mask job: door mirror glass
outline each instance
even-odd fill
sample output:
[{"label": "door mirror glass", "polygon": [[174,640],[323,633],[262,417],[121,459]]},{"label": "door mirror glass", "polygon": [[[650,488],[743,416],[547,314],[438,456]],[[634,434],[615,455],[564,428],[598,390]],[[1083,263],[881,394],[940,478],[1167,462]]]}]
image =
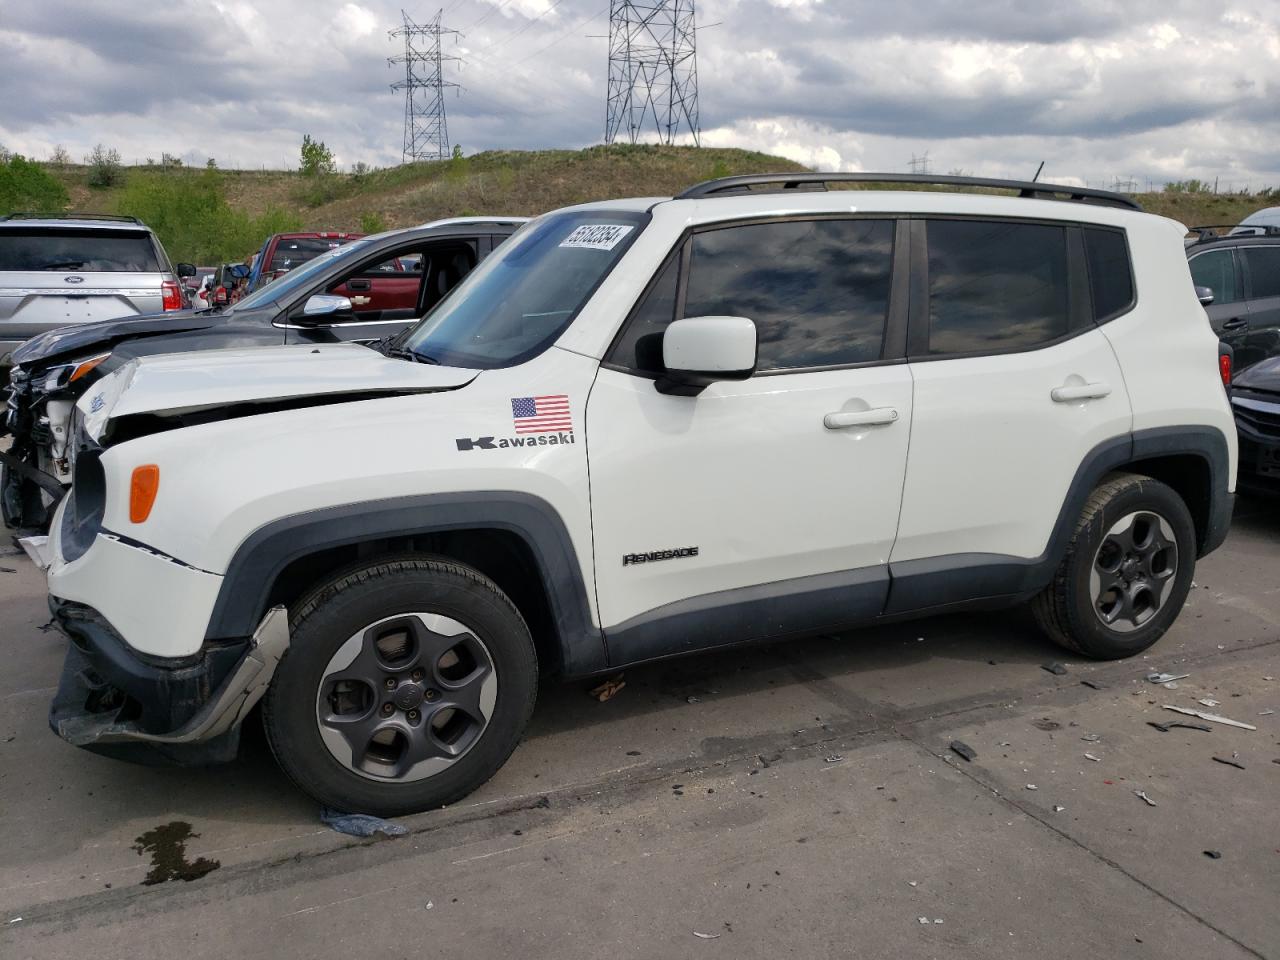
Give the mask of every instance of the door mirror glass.
[{"label": "door mirror glass", "polygon": [[234,279],[239,280],[247,278],[250,273],[250,269],[245,264],[234,264],[229,267],[228,272]]},{"label": "door mirror glass", "polygon": [[1196,294],[1201,305],[1206,306],[1210,305],[1214,302],[1215,298],[1214,292],[1212,288],[1207,286],[1195,286]]},{"label": "door mirror glass", "polygon": [[197,270],[194,264],[183,262],[175,264],[175,271],[177,276],[182,278],[195,277]]},{"label": "door mirror glass", "polygon": [[353,303],[348,297],[325,294],[317,294],[311,296],[304,305],[302,313],[303,317],[316,319],[329,317],[336,318],[341,315],[350,315],[353,311]]},{"label": "door mirror glass", "polygon": [[713,382],[725,380],[744,380],[750,377],[756,370],[758,341],[755,323],[749,318],[728,316],[706,316],[676,320],[667,327],[662,342],[665,375],[658,380],[657,387],[660,392],[694,396]]}]

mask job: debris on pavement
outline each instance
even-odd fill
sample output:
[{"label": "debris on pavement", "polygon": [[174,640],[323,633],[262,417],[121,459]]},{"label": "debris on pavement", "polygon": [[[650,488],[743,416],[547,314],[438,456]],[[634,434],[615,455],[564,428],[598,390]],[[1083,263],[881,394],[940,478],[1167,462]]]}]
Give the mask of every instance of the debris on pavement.
[{"label": "debris on pavement", "polygon": [[1207,707],[1215,707],[1220,705],[1220,701],[1210,698],[1203,698],[1196,701],[1200,704]]},{"label": "debris on pavement", "polygon": [[1100,762],[1101,758],[1091,753],[1087,752],[1083,755],[1087,759],[1094,762]]},{"label": "debris on pavement", "polygon": [[1065,811],[1065,806],[1059,805],[1053,805],[1053,812],[1058,813]]},{"label": "debris on pavement", "polygon": [[1095,743],[1101,740],[1100,736],[1096,734],[1088,734],[1081,736],[1080,740],[1087,742],[1091,742]]},{"label": "debris on pavement", "polygon": [[1269,709],[1258,712],[1258,716],[1269,716],[1274,714],[1277,712],[1273,709]]},{"label": "debris on pavement", "polygon": [[1029,790],[1034,791],[1038,790],[1038,786],[1036,784],[1032,784],[1028,783],[1030,784],[1026,784],[1025,789]]},{"label": "debris on pavement", "polygon": [[693,931],[693,935],[698,938],[706,940],[712,940],[720,938],[722,934],[716,933],[706,933],[695,931]]},{"label": "debris on pavement", "polygon": [[325,807],[321,809],[320,817],[323,823],[342,834],[358,837],[371,837],[379,832],[389,837],[404,835],[409,831],[406,826],[381,818],[364,814],[350,814]]},{"label": "debris on pavement", "polygon": [[841,762],[845,759],[842,755],[834,754],[829,756],[825,757],[825,762],[830,764],[831,763],[836,763]]},{"label": "debris on pavement", "polygon": [[1033,726],[1043,731],[1053,731],[1061,729],[1061,723],[1048,718],[1040,718],[1031,722]]},{"label": "debris on pavement", "polygon": [[1142,790],[1134,790],[1134,795],[1141,799],[1149,806],[1154,807],[1158,804]]},{"label": "debris on pavement", "polygon": [[1084,679],[1080,681],[1082,685],[1084,685],[1092,689],[1099,690],[1106,689],[1106,684],[1096,680]]},{"label": "debris on pavement", "polygon": [[1167,723],[1152,721],[1147,721],[1147,724],[1163,732],[1168,732],[1173,728],[1179,728],[1192,729],[1207,732],[1212,732],[1212,728],[1205,725],[1199,724],[1187,723],[1175,721]]},{"label": "debris on pavement", "polygon": [[588,691],[589,695],[601,703],[608,701],[625,687],[624,675],[620,673]]},{"label": "debris on pavement", "polygon": [[1158,672],[1154,672],[1146,675],[1146,679],[1150,682],[1156,684],[1165,684],[1170,682],[1188,678],[1191,674],[1174,674]]},{"label": "debris on pavement", "polygon": [[1212,756],[1211,759],[1218,763],[1231,766],[1242,770],[1246,769],[1245,765],[1235,760],[1216,756]]},{"label": "debris on pavement", "polygon": [[1249,730],[1257,730],[1256,726],[1217,715],[1172,705],[1165,704],[1162,708],[1187,715],[1194,716],[1205,721],[1214,722]]},{"label": "debris on pavement", "polygon": [[958,740],[953,740],[949,745],[949,749],[967,761],[971,762],[975,759],[977,755],[975,750],[971,747],[963,742]]},{"label": "debris on pavement", "polygon": [[686,697],[686,702],[690,704],[697,704],[701,702],[700,698],[694,695],[690,695]]},{"label": "debris on pavement", "polygon": [[1067,666],[1059,662],[1049,662],[1041,665],[1041,669],[1058,676],[1067,674],[1068,670]]},{"label": "debris on pavement", "polygon": [[1206,857],[1217,860],[1222,858],[1222,853],[1217,850],[1204,850],[1203,853]]}]

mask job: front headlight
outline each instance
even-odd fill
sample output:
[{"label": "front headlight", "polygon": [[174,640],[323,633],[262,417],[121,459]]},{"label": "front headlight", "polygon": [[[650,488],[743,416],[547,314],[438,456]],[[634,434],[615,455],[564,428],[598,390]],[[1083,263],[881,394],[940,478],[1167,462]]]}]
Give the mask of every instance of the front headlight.
[{"label": "front headlight", "polygon": [[51,368],[45,373],[44,388],[45,392],[51,392],[66,386],[85,376],[108,358],[111,353],[105,353],[100,355],[66,364],[59,365]]}]

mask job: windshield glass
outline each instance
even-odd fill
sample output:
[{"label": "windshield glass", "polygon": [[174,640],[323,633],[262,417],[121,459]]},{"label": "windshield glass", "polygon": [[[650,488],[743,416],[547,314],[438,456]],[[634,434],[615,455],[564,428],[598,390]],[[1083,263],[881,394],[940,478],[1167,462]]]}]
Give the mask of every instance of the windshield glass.
[{"label": "windshield glass", "polygon": [[649,220],[646,213],[610,210],[594,211],[585,210],[551,214],[535,220],[519,230],[477,268],[408,335],[403,346],[428,359],[444,365],[485,369],[514,365],[540,353],[562,332]]},{"label": "windshield glass", "polygon": [[237,303],[235,309],[240,310],[254,308],[268,302],[281,300],[308,284],[318,274],[327,268],[336,258],[345,257],[368,246],[369,240],[357,240],[328,250],[312,259],[305,264],[264,286]]},{"label": "windshield glass", "polygon": [[0,231],[0,271],[149,272],[160,272],[161,266],[149,234],[143,231],[94,228],[79,229],[69,228],[9,228]]}]

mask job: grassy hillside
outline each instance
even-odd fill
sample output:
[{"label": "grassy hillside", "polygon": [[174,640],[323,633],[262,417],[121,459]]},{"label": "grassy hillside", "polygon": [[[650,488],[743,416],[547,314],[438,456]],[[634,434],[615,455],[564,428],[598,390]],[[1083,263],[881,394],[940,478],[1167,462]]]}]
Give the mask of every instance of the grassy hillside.
[{"label": "grassy hillside", "polygon": [[[212,179],[201,169],[126,168],[121,185],[105,188],[89,188],[87,167],[71,166],[50,169],[66,185],[74,212],[114,212],[139,208],[139,194],[145,194],[142,210],[163,210],[175,193],[200,194],[199,210],[213,206],[238,219],[234,224],[191,222],[194,215],[175,210],[171,221],[183,221],[186,229],[154,222],[173,259],[240,259],[257,246],[256,230],[293,228],[348,230],[407,226],[447,216],[478,214],[530,215],[568,204],[626,196],[665,196],[701,180],[734,174],[804,170],[800,164],[777,157],[742,150],[646,146],[613,146],[574,151],[493,151],[455,160],[395,167],[362,174],[339,173],[316,178],[289,171],[221,171]],[[1278,202],[1255,197],[1201,193],[1151,193],[1136,196],[1145,209],[1189,223],[1233,223],[1257,209]]]}]

